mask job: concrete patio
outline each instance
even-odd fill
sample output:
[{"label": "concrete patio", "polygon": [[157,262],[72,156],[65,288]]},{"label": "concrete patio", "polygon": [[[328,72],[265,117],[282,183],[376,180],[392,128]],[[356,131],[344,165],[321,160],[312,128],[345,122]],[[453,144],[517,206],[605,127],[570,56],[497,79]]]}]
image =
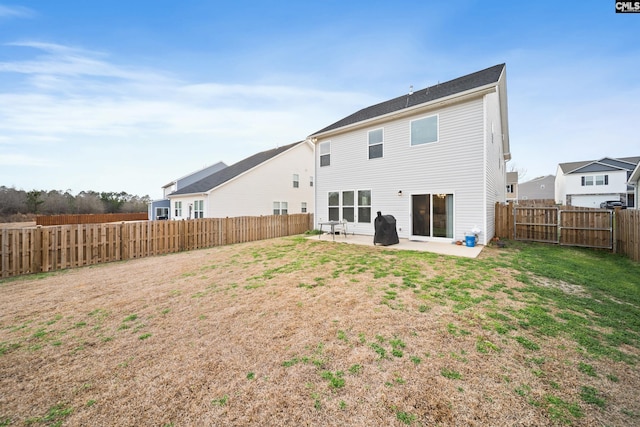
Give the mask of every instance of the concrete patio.
[{"label": "concrete patio", "polygon": [[[377,247],[387,249],[421,251],[453,256],[472,258],[476,258],[482,250],[483,246],[470,247],[442,242],[432,242],[415,241],[401,238],[398,244],[387,246],[374,245]],[[370,246],[374,246],[373,241],[373,236],[363,235],[335,235],[335,241],[330,234],[324,234],[308,237],[312,240],[315,239],[323,242],[332,243],[352,244]]]}]

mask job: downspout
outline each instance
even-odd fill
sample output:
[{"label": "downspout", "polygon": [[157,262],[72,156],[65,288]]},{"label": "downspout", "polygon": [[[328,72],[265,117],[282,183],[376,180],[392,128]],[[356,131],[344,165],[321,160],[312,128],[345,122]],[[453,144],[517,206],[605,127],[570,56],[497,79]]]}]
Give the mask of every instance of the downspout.
[{"label": "downspout", "polygon": [[486,95],[483,98],[483,166],[482,170],[483,176],[483,226],[484,237],[483,241],[478,242],[485,245],[486,245],[488,229],[487,206],[487,193],[488,189],[487,174],[488,163],[487,162],[487,100]]}]

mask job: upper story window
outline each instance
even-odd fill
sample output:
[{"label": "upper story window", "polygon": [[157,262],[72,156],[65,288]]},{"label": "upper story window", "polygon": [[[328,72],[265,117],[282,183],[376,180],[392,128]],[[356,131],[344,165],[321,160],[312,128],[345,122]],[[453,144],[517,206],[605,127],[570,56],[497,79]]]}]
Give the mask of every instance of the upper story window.
[{"label": "upper story window", "polygon": [[411,121],[411,146],[419,145],[437,142],[439,137],[438,126],[438,115],[431,116]]},{"label": "upper story window", "polygon": [[314,183],[314,179],[313,176],[310,176],[310,180],[309,183],[310,187],[313,187]]},{"label": "upper story window", "polygon": [[368,143],[369,159],[379,158],[383,157],[383,129],[376,129],[368,132]]},{"label": "upper story window", "polygon": [[512,184],[508,184],[506,187],[507,194],[508,193],[513,193],[514,191],[514,185]]},{"label": "upper story window", "polygon": [[326,141],[328,142],[324,142],[320,143],[319,149],[320,153],[320,165],[321,167],[330,165],[331,143],[330,141]]},{"label": "upper story window", "polygon": [[581,179],[581,186],[605,185],[608,185],[608,175],[596,175],[594,176],[582,176]]},{"label": "upper story window", "polygon": [[299,188],[299,175],[297,174],[293,174],[293,188]]}]

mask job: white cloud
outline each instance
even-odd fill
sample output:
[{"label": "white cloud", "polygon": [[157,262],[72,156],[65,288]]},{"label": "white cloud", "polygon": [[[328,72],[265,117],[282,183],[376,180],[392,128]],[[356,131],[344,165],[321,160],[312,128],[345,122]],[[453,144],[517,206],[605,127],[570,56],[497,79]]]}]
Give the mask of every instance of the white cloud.
[{"label": "white cloud", "polygon": [[[35,181],[44,162],[37,160],[46,157],[59,173],[41,179],[40,187],[106,190],[119,189],[137,194],[150,194],[169,180],[221,160],[230,164],[256,152],[297,141],[340,118],[374,101],[371,96],[354,92],[326,92],[307,87],[257,84],[223,84],[216,82],[193,83],[135,67],[124,67],[111,62],[104,54],[48,43],[24,42],[13,46],[32,48],[45,53],[24,61],[0,62],[0,75],[16,72],[21,84],[0,86],[0,144],[12,148],[14,155],[5,155],[3,163],[35,166],[26,171],[0,171],[0,182],[17,180],[19,185]],[[106,181],[111,182],[110,188],[96,188]],[[134,171],[138,175],[144,170],[144,175],[132,177],[127,171]],[[112,173],[115,166],[126,172]],[[142,158],[145,162],[144,168],[139,164]]]},{"label": "white cloud", "polygon": [[34,16],[34,12],[30,9],[25,7],[19,6],[12,6],[12,7],[0,5],[0,18],[30,18]]},{"label": "white cloud", "polygon": [[23,154],[0,154],[0,165],[7,166],[47,166],[51,163],[45,159],[31,156]]}]

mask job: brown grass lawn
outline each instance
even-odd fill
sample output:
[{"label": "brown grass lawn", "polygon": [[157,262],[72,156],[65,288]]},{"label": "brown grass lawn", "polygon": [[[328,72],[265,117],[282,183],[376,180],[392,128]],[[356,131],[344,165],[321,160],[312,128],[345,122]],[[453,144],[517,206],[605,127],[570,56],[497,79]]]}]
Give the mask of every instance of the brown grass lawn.
[{"label": "brown grass lawn", "polygon": [[[515,318],[507,315],[527,307],[529,297],[518,291],[524,284],[514,279],[516,273],[498,262],[510,252],[485,248],[479,260],[466,260],[425,253],[404,252],[289,237],[0,281],[0,425],[131,426],[445,426],[638,425],[640,376],[635,364],[588,356],[566,335],[541,336],[525,328],[514,327]],[[622,348],[633,358],[640,356],[637,347]],[[595,390],[592,401],[584,398],[584,390]]]}]

